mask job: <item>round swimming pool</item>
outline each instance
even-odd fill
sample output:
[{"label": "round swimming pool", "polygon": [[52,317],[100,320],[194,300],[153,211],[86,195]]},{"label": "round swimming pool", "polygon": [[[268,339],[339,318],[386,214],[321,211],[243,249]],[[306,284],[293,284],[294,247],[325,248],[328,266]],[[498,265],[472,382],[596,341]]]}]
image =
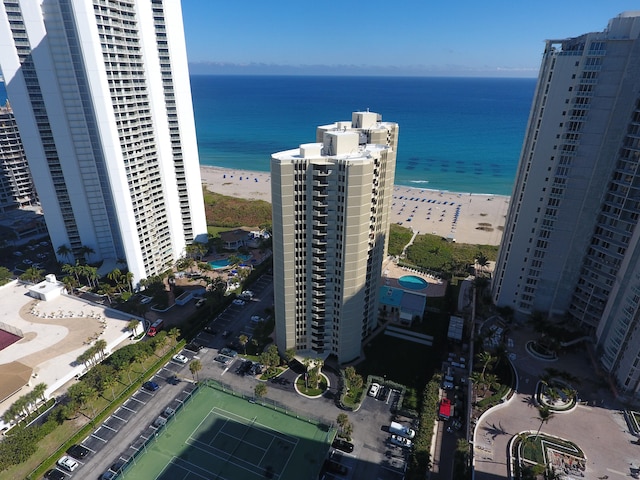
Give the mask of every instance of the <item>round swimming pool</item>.
[{"label": "round swimming pool", "polygon": [[399,284],[404,288],[412,290],[420,290],[425,288],[429,285],[427,281],[417,276],[413,275],[407,275],[398,279]]}]

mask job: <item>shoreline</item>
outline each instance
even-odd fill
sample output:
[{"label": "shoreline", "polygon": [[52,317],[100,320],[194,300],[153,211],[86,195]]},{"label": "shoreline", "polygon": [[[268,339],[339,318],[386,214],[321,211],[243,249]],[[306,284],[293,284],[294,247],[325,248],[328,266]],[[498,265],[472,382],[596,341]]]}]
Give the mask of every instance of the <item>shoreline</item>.
[{"label": "shoreline", "polygon": [[[390,222],[402,225],[422,234],[429,233],[461,243],[484,245],[499,245],[511,196],[457,192],[399,185],[394,185],[390,215]],[[271,192],[270,173],[239,169],[200,165],[201,181],[209,191],[228,196],[250,200],[262,200],[271,203]]]}]

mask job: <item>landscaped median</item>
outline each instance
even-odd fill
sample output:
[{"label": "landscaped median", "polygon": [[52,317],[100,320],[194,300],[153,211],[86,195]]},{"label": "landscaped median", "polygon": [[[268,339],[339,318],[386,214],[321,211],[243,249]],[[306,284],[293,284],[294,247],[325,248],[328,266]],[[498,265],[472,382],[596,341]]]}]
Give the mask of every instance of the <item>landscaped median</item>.
[{"label": "landscaped median", "polygon": [[66,440],[56,451],[38,465],[26,478],[35,480],[41,477],[46,471],[52,467],[55,463],[66,451],[72,445],[81,442],[89,433],[95,429],[97,425],[110,416],[123,402],[127,398],[134,392],[149,378],[160,368],[171,359],[172,355],[182,349],[186,342],[182,340],[155,361],[148,365],[144,372],[131,384],[123,389],[121,392],[86,424],[70,436]]}]

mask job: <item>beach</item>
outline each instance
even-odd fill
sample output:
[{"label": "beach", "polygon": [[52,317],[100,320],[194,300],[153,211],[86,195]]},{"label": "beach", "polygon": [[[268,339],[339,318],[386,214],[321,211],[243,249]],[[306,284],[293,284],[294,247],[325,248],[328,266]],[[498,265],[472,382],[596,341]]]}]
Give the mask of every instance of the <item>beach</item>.
[{"label": "beach", "polygon": [[[499,195],[460,193],[395,185],[394,187],[390,217],[390,222],[399,224],[421,234],[429,233],[461,243],[485,245],[500,245],[510,198],[509,196]],[[208,166],[201,166],[201,174],[202,182],[209,191],[233,197],[271,202],[271,186],[270,173]]]}]

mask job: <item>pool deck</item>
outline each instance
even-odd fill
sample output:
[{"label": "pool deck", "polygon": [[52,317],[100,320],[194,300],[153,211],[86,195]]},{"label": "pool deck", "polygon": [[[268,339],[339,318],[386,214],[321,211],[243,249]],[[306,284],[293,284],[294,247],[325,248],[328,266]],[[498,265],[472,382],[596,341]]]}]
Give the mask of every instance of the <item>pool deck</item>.
[{"label": "pool deck", "polygon": [[[444,297],[446,290],[447,282],[430,275],[425,274],[405,267],[400,267],[394,262],[392,257],[388,257],[383,263],[382,270],[381,286],[388,286],[404,290],[408,292],[423,294],[429,297]],[[421,278],[428,283],[427,287],[419,289],[410,288],[406,288],[401,285],[399,281],[400,277],[411,275]]]}]

